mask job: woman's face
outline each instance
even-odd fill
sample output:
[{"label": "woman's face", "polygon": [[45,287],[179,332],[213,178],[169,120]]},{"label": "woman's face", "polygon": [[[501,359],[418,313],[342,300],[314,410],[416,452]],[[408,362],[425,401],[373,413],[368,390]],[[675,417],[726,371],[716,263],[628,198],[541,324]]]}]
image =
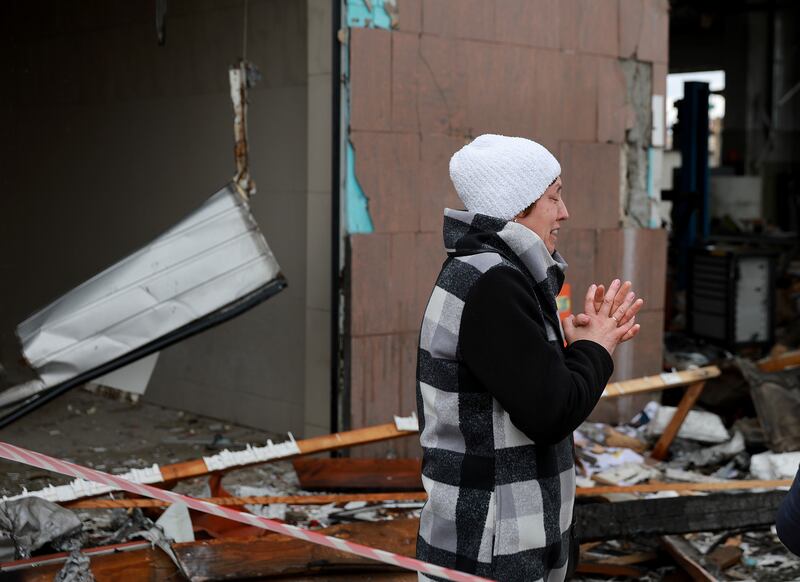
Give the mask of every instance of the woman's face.
[{"label": "woman's face", "polygon": [[525,216],[517,216],[515,220],[535,232],[543,241],[551,255],[555,250],[560,230],[561,222],[569,218],[569,214],[562,198],[562,182],[559,176],[536,202],[529,213]]}]

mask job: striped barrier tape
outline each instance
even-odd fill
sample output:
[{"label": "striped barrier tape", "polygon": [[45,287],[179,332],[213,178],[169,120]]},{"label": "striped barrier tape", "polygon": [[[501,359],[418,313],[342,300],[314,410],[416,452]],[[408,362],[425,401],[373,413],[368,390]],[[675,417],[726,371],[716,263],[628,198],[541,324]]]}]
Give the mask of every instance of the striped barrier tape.
[{"label": "striped barrier tape", "polygon": [[419,560],[319,533],[197,499],[166,490],[162,490],[145,484],[135,483],[120,477],[78,465],[6,443],[0,442],[0,457],[42,469],[115,487],[139,495],[172,503],[183,503],[195,510],[271,531],[277,533],[407,569],[459,582],[489,582],[488,579],[427,563]]}]

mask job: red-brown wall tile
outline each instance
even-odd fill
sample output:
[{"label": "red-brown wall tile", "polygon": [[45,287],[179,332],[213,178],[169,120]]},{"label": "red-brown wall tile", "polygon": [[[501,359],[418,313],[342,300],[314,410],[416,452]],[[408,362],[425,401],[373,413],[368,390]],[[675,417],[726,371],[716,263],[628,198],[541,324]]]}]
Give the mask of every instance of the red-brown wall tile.
[{"label": "red-brown wall tile", "polygon": [[391,95],[391,121],[392,129],[396,131],[418,131],[418,113],[417,100],[418,86],[417,77],[419,54],[419,35],[411,33],[395,32],[391,35],[392,41],[392,55],[391,72],[392,76]]},{"label": "red-brown wall tile", "polygon": [[628,59],[636,58],[642,32],[642,23],[644,8],[644,0],[619,0],[619,55],[621,58]]},{"label": "red-brown wall tile", "polygon": [[419,138],[418,134],[366,132],[352,131],[350,137],[355,153],[356,175],[369,204],[369,211],[376,232],[414,232],[418,231],[420,211],[419,194],[417,184],[419,161]]},{"label": "red-brown wall tile", "polygon": [[596,282],[595,275],[596,233],[595,229],[580,229],[564,228],[561,233],[556,247],[568,264],[565,280],[571,287],[572,312],[576,314],[581,313],[583,309],[585,292],[591,284]]},{"label": "red-brown wall tile", "polygon": [[562,68],[561,85],[562,106],[560,110],[560,118],[561,124],[560,139],[570,141],[594,142],[597,138],[597,75],[594,56],[564,53],[561,59]]},{"label": "red-brown wall tile", "polygon": [[[398,334],[391,334],[353,338],[351,345],[351,423],[353,427],[368,426],[393,422],[393,415],[406,416],[416,411],[416,356],[419,334],[412,332]],[[417,435],[353,449],[351,453],[354,457],[420,456]]]},{"label": "red-brown wall tile", "polygon": [[618,226],[620,210],[621,146],[614,144],[580,143],[562,142],[559,159],[562,169],[562,178],[564,190],[564,199],[570,214],[567,226],[572,229],[597,228],[613,228]]},{"label": "red-brown wall tile", "polygon": [[464,208],[456,193],[449,176],[449,161],[453,154],[465,144],[467,139],[440,134],[422,134],[420,144],[421,160],[419,169],[418,184],[420,207],[420,222],[419,231],[425,233],[433,233],[441,238],[444,208]]},{"label": "red-brown wall tile", "polygon": [[627,103],[627,93],[626,80],[618,59],[612,58],[599,57],[596,59],[597,67],[598,93],[597,101],[598,115],[598,124],[597,133],[599,142],[623,143],[625,140],[626,122],[632,109]]},{"label": "red-brown wall tile", "polygon": [[351,235],[351,325],[350,333],[354,336],[391,333],[418,330],[419,320],[417,293],[416,242],[414,233]]},{"label": "red-brown wall tile", "polygon": [[558,21],[559,15],[558,0],[495,0],[495,38],[500,42],[522,44],[537,47],[559,49],[559,30]]},{"label": "red-brown wall tile", "polygon": [[567,51],[574,51],[578,49],[579,43],[579,0],[559,0],[558,5],[558,21],[560,48]]},{"label": "red-brown wall tile", "polygon": [[617,0],[559,0],[559,16],[558,20],[560,36],[560,47],[567,51],[578,51],[585,54],[591,54],[611,56],[617,56],[619,49],[618,31],[619,29]]},{"label": "red-brown wall tile", "polygon": [[494,0],[423,0],[423,33],[448,38],[457,38],[490,41],[494,40]]},{"label": "red-brown wall tile", "polygon": [[[470,64],[468,71],[468,123],[475,135],[483,133],[494,133],[529,136],[534,132],[536,106],[535,99],[539,81],[536,77],[536,50],[527,47],[470,42],[468,46],[468,60]],[[506,87],[506,90],[498,91],[498,87]]]},{"label": "red-brown wall tile", "polygon": [[391,422],[392,416],[400,413],[399,384],[399,371],[401,367],[401,354],[397,340],[398,336],[394,334],[354,337],[351,344],[351,409],[353,424],[359,426]]},{"label": "red-brown wall tile", "polygon": [[353,130],[390,130],[391,119],[391,32],[382,30],[362,28],[351,28],[350,33],[350,61],[351,81],[350,124]]},{"label": "red-brown wall tile", "polygon": [[669,6],[667,0],[644,0],[641,30],[637,54],[638,60],[664,63],[668,62],[669,20]]},{"label": "red-brown wall tile", "polygon": [[664,310],[666,271],[667,232],[662,229],[641,229],[628,228],[603,230],[598,233],[596,275],[599,281],[607,284],[615,278],[632,281],[633,291],[645,299],[645,310]]},{"label": "red-brown wall tile", "polygon": [[407,331],[418,332],[421,320],[421,315],[418,300],[417,282],[419,274],[418,265],[419,260],[417,245],[417,234],[392,234],[391,254],[390,258],[391,270],[391,277],[388,288],[389,296],[395,298],[395,307],[398,313],[398,326],[394,331]]},{"label": "red-brown wall tile", "polygon": [[393,305],[399,298],[389,297],[387,280],[391,273],[389,259],[391,252],[391,234],[356,234],[350,236],[350,266],[351,276],[350,327],[349,332],[353,337],[379,333],[388,333],[398,328],[398,319]]},{"label": "red-brown wall tile", "polygon": [[579,16],[579,38],[578,48],[583,53],[617,57],[619,52],[618,13],[618,0],[579,0],[578,4]]},{"label": "red-brown wall tile", "polygon": [[417,261],[416,276],[417,293],[416,297],[417,305],[417,325],[421,325],[424,312],[433,289],[436,279],[447,256],[444,247],[442,233],[419,233],[416,238],[416,257]]},{"label": "red-brown wall tile", "polygon": [[410,32],[421,32],[422,0],[397,0],[398,24],[398,30]]},{"label": "red-brown wall tile", "polygon": [[559,51],[543,50],[535,50],[535,82],[532,102],[527,105],[533,109],[533,124],[530,137],[543,145],[556,155],[558,155],[559,141],[565,138],[562,132],[562,109],[564,105],[565,88],[562,81],[563,69],[563,57]]},{"label": "red-brown wall tile", "polygon": [[420,41],[420,59],[418,65],[418,92],[419,123],[423,131],[434,133],[451,133],[466,130],[467,98],[467,81],[466,42],[442,39],[434,36],[423,35]]}]

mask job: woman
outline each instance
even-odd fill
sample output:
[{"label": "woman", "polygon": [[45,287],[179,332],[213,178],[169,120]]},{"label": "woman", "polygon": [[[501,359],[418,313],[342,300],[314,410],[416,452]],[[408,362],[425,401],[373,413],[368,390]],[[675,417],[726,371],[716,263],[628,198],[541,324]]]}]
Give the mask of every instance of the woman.
[{"label": "woman", "polygon": [[613,281],[605,295],[602,286],[593,285],[586,291],[585,313],[565,320],[561,328],[555,298],[562,286],[566,264],[555,249],[561,225],[569,216],[561,194],[560,164],[543,146],[526,139],[484,134],[457,152],[450,161],[450,176],[467,211],[445,210],[444,241],[448,254],[430,298],[421,328],[417,372],[417,402],[420,419],[420,439],[424,452],[422,478],[429,497],[421,516],[416,556],[421,560],[502,581],[565,580],[579,547],[571,541],[575,479],[572,433],[593,410],[613,370],[612,354],[616,346],[639,332],[635,317],[643,302],[629,292],[630,284]]}]

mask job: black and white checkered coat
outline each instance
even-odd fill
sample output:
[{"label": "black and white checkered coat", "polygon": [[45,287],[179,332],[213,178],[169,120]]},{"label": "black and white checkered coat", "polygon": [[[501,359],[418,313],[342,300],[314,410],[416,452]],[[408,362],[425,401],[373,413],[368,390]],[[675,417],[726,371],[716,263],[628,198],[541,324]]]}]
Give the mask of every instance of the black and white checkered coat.
[{"label": "black and white checkered coat", "polygon": [[614,367],[606,350],[594,342],[578,341],[565,350],[555,300],[563,282],[564,261],[557,252],[551,256],[540,238],[523,225],[477,214],[447,209],[444,221],[444,238],[448,254],[426,308],[419,341],[417,377],[417,402],[420,419],[420,440],[424,451],[422,479],[429,498],[421,514],[416,556],[422,560],[501,581],[565,580],[570,562],[575,476],[571,432],[583,421],[595,405]]}]

